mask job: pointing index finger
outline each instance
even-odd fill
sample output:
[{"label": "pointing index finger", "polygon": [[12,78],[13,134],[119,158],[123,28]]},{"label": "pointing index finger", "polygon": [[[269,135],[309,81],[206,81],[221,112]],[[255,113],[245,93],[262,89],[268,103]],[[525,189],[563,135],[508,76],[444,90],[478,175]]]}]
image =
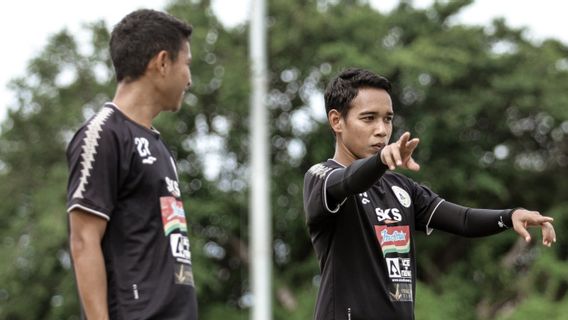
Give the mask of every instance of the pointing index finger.
[{"label": "pointing index finger", "polygon": [[406,143],[405,149],[406,147],[407,151],[412,151],[416,148],[419,143],[419,139],[418,138],[414,138],[410,140]]},{"label": "pointing index finger", "polygon": [[410,133],[409,132],[405,132],[399,139],[400,147],[403,148],[405,147],[410,137]]}]

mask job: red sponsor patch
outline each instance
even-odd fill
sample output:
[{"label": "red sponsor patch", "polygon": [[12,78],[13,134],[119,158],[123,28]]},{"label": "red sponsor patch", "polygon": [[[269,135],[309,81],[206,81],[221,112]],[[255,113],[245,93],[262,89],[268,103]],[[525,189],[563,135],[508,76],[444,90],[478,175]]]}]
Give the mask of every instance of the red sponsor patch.
[{"label": "red sponsor patch", "polygon": [[402,226],[393,226],[375,225],[375,229],[376,235],[380,245],[383,252],[383,256],[385,256],[389,253],[408,253],[410,250],[410,233],[408,225]]},{"label": "red sponsor patch", "polygon": [[164,229],[165,235],[168,236],[172,231],[178,230],[183,232],[187,232],[187,227],[185,215],[182,202],[177,200],[173,197],[161,197],[160,199],[162,218]]}]

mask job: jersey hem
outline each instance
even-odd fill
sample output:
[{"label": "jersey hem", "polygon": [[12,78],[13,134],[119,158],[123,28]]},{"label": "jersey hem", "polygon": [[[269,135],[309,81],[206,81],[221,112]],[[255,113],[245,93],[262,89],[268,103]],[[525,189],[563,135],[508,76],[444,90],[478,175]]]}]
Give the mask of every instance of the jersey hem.
[{"label": "jersey hem", "polygon": [[78,208],[84,211],[95,215],[103,218],[107,220],[108,221],[110,221],[110,217],[107,215],[99,211],[83,206],[79,204],[75,204],[73,205],[67,209],[67,212],[70,213],[73,209]]},{"label": "jersey hem", "polygon": [[327,211],[331,213],[337,213],[340,209],[347,199],[348,198],[343,199],[343,201],[339,203],[335,209],[333,210],[330,209],[327,200],[327,182],[330,176],[339,169],[339,168],[330,172],[325,179],[323,186],[323,192],[324,206]]},{"label": "jersey hem", "polygon": [[426,225],[426,234],[429,235],[434,231],[434,229],[429,227],[431,220],[440,204],[446,200],[443,199],[441,200],[440,200],[433,210],[428,221]]}]

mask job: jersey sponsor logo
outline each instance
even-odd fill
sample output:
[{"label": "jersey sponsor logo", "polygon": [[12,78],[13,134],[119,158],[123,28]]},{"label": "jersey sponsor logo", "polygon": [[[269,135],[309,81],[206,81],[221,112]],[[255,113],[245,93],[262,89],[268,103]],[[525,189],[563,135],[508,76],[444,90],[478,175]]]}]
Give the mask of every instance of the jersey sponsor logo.
[{"label": "jersey sponsor logo", "polygon": [[397,186],[392,186],[392,190],[398,200],[400,204],[407,208],[409,208],[411,204],[411,199],[408,193],[403,189]]},{"label": "jersey sponsor logo", "polygon": [[390,253],[408,253],[410,250],[410,234],[408,225],[402,226],[395,226],[375,225],[375,229],[376,235],[380,245],[383,252],[383,257]]},{"label": "jersey sponsor logo", "polygon": [[182,264],[191,265],[191,260],[190,243],[187,234],[187,227],[185,215],[182,202],[173,197],[161,197],[160,200],[161,206],[162,220],[165,236],[169,238],[171,253],[177,262]]},{"label": "jersey sponsor logo", "polygon": [[175,233],[170,235],[170,245],[172,254],[178,261],[183,262],[190,264],[191,262],[191,257],[190,246],[188,237],[179,233]]},{"label": "jersey sponsor logo", "polygon": [[410,258],[404,258],[396,257],[394,258],[386,258],[386,262],[389,276],[394,282],[412,282],[412,272],[410,268],[411,267],[410,262]]},{"label": "jersey sponsor logo", "polygon": [[378,222],[383,222],[381,223],[389,224],[398,222],[402,221],[402,216],[398,208],[391,208],[385,209],[379,208],[375,208],[375,212]]},{"label": "jersey sponsor logo", "polygon": [[187,232],[187,227],[185,215],[182,202],[177,200],[173,197],[160,197],[162,219],[164,230],[166,236],[170,235],[172,232],[176,231]]},{"label": "jersey sponsor logo", "polygon": [[412,284],[410,283],[391,283],[389,289],[389,297],[392,302],[409,302],[413,301]]},{"label": "jersey sponsor logo", "polygon": [[98,142],[100,138],[100,132],[103,130],[102,127],[106,121],[114,111],[112,108],[104,107],[90,122],[87,127],[83,141],[81,157],[81,166],[82,168],[78,186],[73,194],[73,198],[83,198],[83,193],[88,182],[96,155],[97,154]]},{"label": "jersey sponsor logo", "polygon": [[165,179],[168,192],[169,192],[174,196],[178,198],[182,195],[181,194],[179,187],[178,181],[171,179],[168,177],[165,178]]},{"label": "jersey sponsor logo", "polygon": [[320,163],[321,164],[317,164],[311,167],[308,171],[311,175],[315,176],[321,179],[323,179],[325,176],[332,168],[328,167]]},{"label": "jersey sponsor logo", "polygon": [[136,144],[137,151],[139,155],[142,159],[142,163],[145,164],[153,164],[157,159],[151,155],[151,153],[149,147],[149,143],[147,139],[143,137],[136,137],[134,140],[135,146]]},{"label": "jersey sponsor logo", "polygon": [[174,275],[175,283],[177,284],[194,286],[194,280],[191,266],[186,264],[176,263],[175,266],[175,271]]}]

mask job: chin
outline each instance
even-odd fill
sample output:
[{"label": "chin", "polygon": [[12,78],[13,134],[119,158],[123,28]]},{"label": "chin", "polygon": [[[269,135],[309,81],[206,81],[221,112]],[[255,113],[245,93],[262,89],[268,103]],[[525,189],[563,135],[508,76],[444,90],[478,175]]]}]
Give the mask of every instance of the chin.
[{"label": "chin", "polygon": [[357,155],[358,157],[358,159],[362,159],[370,157],[375,155],[378,152],[368,152],[366,153],[365,153]]},{"label": "chin", "polygon": [[356,153],[353,154],[353,155],[355,159],[356,160],[363,159],[367,157],[369,156],[363,153],[354,154]]},{"label": "chin", "polygon": [[183,95],[182,97],[172,109],[173,112],[177,112],[178,111],[182,108],[183,102]]},{"label": "chin", "polygon": [[166,108],[167,111],[174,112],[178,112],[181,108],[181,103],[178,103],[178,104],[170,106],[171,107]]}]

